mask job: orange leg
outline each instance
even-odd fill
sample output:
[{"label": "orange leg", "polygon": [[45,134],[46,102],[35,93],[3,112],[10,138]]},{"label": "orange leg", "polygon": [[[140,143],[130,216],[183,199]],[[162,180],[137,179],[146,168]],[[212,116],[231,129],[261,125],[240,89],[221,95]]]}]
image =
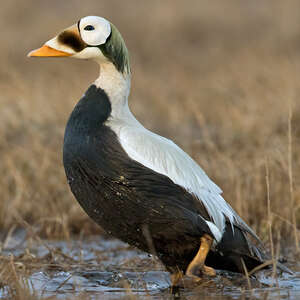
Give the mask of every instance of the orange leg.
[{"label": "orange leg", "polygon": [[199,275],[216,276],[216,273],[214,269],[205,265],[205,261],[208,253],[209,252],[213,242],[213,238],[207,234],[205,234],[200,238],[201,244],[198,252],[196,255],[189,265],[186,271],[186,275],[193,278],[197,281],[201,280],[201,279]]}]

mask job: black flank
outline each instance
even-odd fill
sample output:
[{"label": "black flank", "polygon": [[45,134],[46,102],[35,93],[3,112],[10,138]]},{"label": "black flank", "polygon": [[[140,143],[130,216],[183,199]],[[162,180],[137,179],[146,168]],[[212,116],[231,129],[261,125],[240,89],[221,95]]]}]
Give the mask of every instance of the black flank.
[{"label": "black flank", "polygon": [[[119,142],[116,134],[105,123],[111,113],[111,104],[105,91],[92,85],[75,107],[67,123],[64,141],[63,158],[66,175],[72,192],[82,207],[91,218],[110,234],[149,253],[154,248],[156,253],[169,271],[175,272],[179,269],[185,270],[196,254],[199,248],[200,237],[205,233],[212,234],[205,220],[211,220],[206,210],[199,200],[165,176],[154,171],[131,159],[124,150]],[[217,252],[211,251],[208,260],[208,264],[220,269],[226,269],[234,271],[240,271],[235,265],[242,262],[235,259],[242,256],[238,249],[233,249],[240,244],[231,242],[236,238],[240,238],[244,246],[244,238],[242,232],[233,239],[232,232],[224,235],[222,252],[232,256],[232,261]],[[151,237],[153,244],[149,245],[143,233],[146,228]],[[243,253],[248,253],[248,249],[242,250]],[[228,230],[232,229],[228,226]]]},{"label": "black flank", "polygon": [[86,46],[85,42],[77,35],[74,32],[66,30],[59,34],[58,39],[59,42],[67,46],[71,47],[74,51],[79,52],[83,50]]},{"label": "black flank", "polygon": [[67,124],[65,133],[63,158],[66,173],[72,192],[88,215],[109,233],[145,251],[150,251],[142,230],[146,226],[150,233],[157,253],[163,262],[168,266],[177,266],[184,270],[199,248],[199,238],[205,233],[212,234],[201,215],[209,219],[207,212],[201,203],[181,187],[175,184],[167,177],[156,172],[129,158],[121,146],[116,135],[105,123],[111,112],[111,105],[108,97],[103,90],[92,85],[74,109]]}]

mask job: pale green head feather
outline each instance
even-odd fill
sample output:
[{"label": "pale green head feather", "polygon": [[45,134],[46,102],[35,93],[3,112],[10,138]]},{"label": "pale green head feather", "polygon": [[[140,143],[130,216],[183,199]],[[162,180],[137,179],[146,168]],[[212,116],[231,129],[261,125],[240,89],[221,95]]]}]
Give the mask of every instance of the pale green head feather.
[{"label": "pale green head feather", "polygon": [[111,23],[110,22],[111,28],[111,33],[104,44],[98,46],[104,55],[114,64],[118,71],[124,74],[130,74],[130,69],[129,54],[127,48],[123,39],[120,33],[116,27]]}]

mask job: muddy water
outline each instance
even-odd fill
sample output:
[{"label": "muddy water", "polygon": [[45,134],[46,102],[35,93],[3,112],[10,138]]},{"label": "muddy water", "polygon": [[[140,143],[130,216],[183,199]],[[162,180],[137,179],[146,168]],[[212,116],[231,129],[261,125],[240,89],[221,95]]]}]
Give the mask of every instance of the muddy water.
[{"label": "muddy water", "polygon": [[[24,269],[30,290],[42,297],[55,296],[59,299],[71,299],[78,295],[82,299],[121,299],[205,299],[209,300],[214,299],[300,299],[300,263],[294,258],[290,258],[289,267],[296,273],[293,275],[279,274],[276,279],[272,279],[271,271],[264,271],[249,281],[240,275],[219,271],[217,277],[213,279],[205,279],[197,286],[191,286],[171,292],[169,275],[154,257],[138,251],[117,240],[106,239],[100,236],[94,236],[83,240],[61,241],[47,241],[31,242],[19,236],[16,238],[12,237],[6,244],[0,255],[4,256],[13,255],[16,264]],[[7,295],[4,287],[0,292],[0,298],[4,299]]]}]

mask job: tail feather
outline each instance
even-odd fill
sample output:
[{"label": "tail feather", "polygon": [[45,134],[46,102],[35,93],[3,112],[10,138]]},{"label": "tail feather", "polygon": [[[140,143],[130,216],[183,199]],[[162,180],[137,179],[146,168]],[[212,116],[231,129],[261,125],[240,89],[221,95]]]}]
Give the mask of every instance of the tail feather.
[{"label": "tail feather", "polygon": [[[211,251],[206,261],[207,265],[211,266],[217,269],[229,270],[235,272],[244,273],[245,265],[249,273],[268,261],[272,261],[270,257],[267,255],[262,243],[256,235],[251,232],[250,236],[254,237],[258,245],[251,241],[247,236],[248,230],[244,230],[238,225],[232,229],[232,225],[229,222],[226,226],[222,239],[217,245],[215,250]],[[287,267],[278,262],[276,264],[279,269],[285,272],[292,273]],[[265,269],[270,265],[266,264]]]}]

